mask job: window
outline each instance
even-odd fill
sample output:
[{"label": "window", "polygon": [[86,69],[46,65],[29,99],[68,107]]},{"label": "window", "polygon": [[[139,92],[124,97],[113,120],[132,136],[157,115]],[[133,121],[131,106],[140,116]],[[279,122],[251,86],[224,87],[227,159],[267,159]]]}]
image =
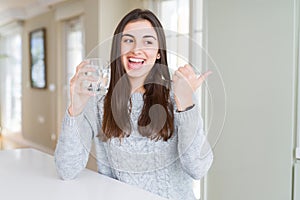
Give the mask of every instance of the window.
[{"label": "window", "polygon": [[65,73],[64,82],[64,94],[63,96],[68,98],[65,101],[66,106],[70,99],[70,87],[69,82],[71,78],[74,74],[76,70],[76,66],[83,60],[84,53],[84,49],[83,30],[82,17],[77,17],[70,20],[65,21],[64,25],[65,39],[66,45],[65,43],[65,47],[64,54],[66,55],[65,66],[67,66],[63,68],[65,69],[64,75]]},{"label": "window", "polygon": [[159,2],[158,11],[158,15],[161,21],[166,33],[167,46],[168,52],[168,59],[169,65],[172,70],[176,70],[178,66],[183,65],[189,61],[189,45],[183,44],[189,36],[189,1],[181,0],[166,0]]},{"label": "window", "polygon": [[21,40],[21,35],[19,31],[14,28],[14,30],[9,30],[9,34],[5,34],[0,36],[0,77],[1,75],[0,100],[1,104],[0,108],[1,114],[0,118],[2,131],[10,133],[14,132],[21,133],[21,121],[22,111],[21,107],[22,85],[22,63],[21,59],[22,55]]},{"label": "window", "polygon": [[202,63],[203,49],[202,50],[203,39],[202,41],[203,33],[203,0],[158,0],[152,1],[147,0],[145,6],[149,8],[155,12],[158,16],[165,30],[167,43],[168,57],[168,62],[171,69],[175,70],[180,66],[189,63],[195,68],[197,72],[201,71],[200,67]]}]

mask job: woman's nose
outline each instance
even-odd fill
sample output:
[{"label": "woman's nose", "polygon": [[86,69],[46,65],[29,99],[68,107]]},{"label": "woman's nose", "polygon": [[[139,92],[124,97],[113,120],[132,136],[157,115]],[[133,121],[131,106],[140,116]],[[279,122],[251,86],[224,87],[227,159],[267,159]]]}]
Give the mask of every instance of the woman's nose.
[{"label": "woman's nose", "polygon": [[136,42],[134,46],[133,51],[135,54],[141,53],[141,52],[143,49],[143,43],[141,42]]}]

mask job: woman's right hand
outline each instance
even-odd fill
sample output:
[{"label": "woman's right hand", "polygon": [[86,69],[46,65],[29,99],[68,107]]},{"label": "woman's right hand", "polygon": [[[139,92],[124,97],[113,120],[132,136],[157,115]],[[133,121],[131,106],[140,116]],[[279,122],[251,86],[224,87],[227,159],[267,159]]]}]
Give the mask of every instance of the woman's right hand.
[{"label": "woman's right hand", "polygon": [[71,78],[70,83],[70,93],[71,101],[70,105],[68,109],[70,116],[76,116],[80,114],[83,110],[87,102],[90,97],[95,95],[94,91],[89,91],[87,87],[89,84],[89,82],[95,82],[98,80],[87,72],[93,72],[96,70],[93,68],[87,66],[89,65],[88,61],[83,61],[77,66],[75,75]]}]

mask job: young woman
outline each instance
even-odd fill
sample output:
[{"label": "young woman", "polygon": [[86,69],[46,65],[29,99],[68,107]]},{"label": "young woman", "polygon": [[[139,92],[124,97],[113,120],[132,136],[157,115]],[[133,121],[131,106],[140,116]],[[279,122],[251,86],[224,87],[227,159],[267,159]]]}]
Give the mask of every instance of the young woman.
[{"label": "young woman", "polygon": [[89,71],[93,71],[84,60],[77,68],[76,73],[71,81],[71,102],[64,119],[62,129],[55,153],[55,159],[58,172],[62,179],[74,179],[86,165],[93,140],[95,143],[98,172],[126,183],[137,186],[166,198],[187,200],[194,199],[192,188],[192,179],[199,179],[206,174],[212,163],[213,157],[211,149],[203,133],[203,123],[197,104],[193,97],[193,93],[211,72],[204,73],[199,78],[188,64],[178,69],[171,80],[167,63],[166,44],[164,32],[159,21],[153,13],[147,10],[135,9],[126,15],[120,22],[115,30],[111,52],[111,80],[107,94],[103,96],[97,95],[83,87],[82,81],[97,81],[92,77],[85,74]]}]

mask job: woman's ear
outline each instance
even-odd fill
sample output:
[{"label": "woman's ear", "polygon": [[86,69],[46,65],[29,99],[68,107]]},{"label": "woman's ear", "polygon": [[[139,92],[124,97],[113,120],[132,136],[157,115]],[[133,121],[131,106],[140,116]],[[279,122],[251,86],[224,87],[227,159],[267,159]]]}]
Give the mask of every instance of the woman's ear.
[{"label": "woman's ear", "polygon": [[157,59],[160,59],[160,53],[157,54]]}]

